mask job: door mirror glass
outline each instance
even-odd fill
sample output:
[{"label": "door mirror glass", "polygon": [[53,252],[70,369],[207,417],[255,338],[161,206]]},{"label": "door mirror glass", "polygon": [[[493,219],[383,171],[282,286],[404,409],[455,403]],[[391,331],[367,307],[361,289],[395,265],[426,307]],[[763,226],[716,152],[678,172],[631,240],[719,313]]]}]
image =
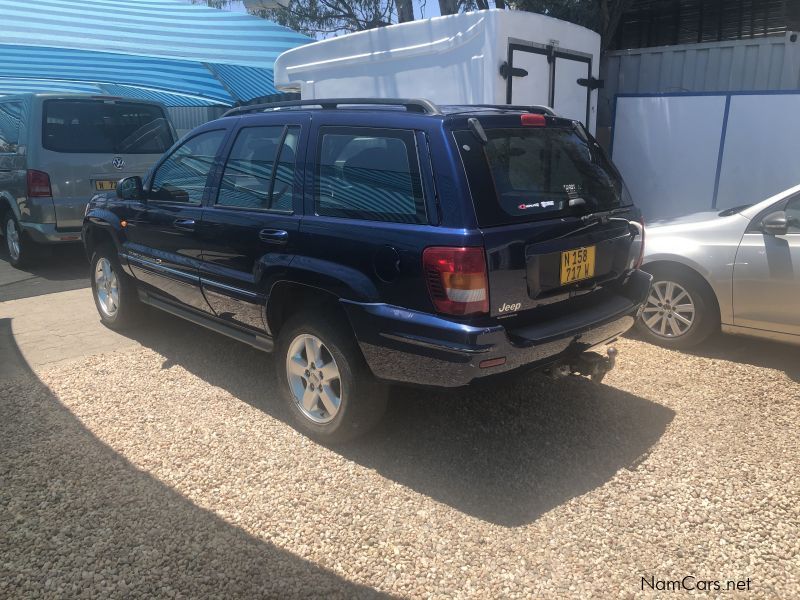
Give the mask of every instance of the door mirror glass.
[{"label": "door mirror glass", "polygon": [[785,211],[777,211],[767,215],[762,221],[761,228],[764,233],[770,235],[783,235],[787,234],[789,225]]},{"label": "door mirror glass", "polygon": [[117,197],[124,200],[138,200],[143,199],[144,195],[143,190],[143,185],[141,177],[137,176],[132,176],[121,179],[118,183],[116,189]]}]

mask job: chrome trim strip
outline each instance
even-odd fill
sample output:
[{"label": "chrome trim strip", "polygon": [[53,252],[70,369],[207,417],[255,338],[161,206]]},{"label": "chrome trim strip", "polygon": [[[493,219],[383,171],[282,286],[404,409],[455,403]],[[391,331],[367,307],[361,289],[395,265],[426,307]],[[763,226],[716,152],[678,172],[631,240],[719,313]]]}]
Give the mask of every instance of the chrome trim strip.
[{"label": "chrome trim strip", "polygon": [[221,289],[240,294],[257,300],[264,297],[260,294],[225,284],[220,283],[215,281],[200,277],[200,284]]},{"label": "chrome trim strip", "polygon": [[188,280],[194,282],[199,282],[199,277],[193,276],[173,268],[167,267],[160,263],[128,254],[123,256],[125,256],[129,262],[133,262],[143,267],[151,270],[157,274],[169,274],[183,280]]}]

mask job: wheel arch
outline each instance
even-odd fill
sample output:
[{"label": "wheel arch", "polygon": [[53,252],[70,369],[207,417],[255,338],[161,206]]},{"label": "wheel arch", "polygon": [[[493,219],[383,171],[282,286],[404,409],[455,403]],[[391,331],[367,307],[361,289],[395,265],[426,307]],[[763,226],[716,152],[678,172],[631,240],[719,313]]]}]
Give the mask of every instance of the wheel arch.
[{"label": "wheel arch", "polygon": [[350,326],[349,318],[340,303],[340,297],[331,291],[309,284],[291,280],[281,280],[274,283],[270,289],[265,310],[267,332],[273,337],[277,337],[282,327],[291,316],[303,310],[325,310],[336,314]]},{"label": "wheel arch", "polygon": [[118,231],[121,227],[118,220],[114,224],[114,220],[107,220],[107,215],[89,215],[85,220],[82,231],[82,237],[85,253],[90,261],[95,248],[102,243],[110,243],[119,252],[121,248]]},{"label": "wheel arch", "polygon": [[4,217],[7,212],[11,212],[19,220],[21,216],[19,210],[19,206],[15,199],[11,195],[4,191],[0,191],[0,218]]},{"label": "wheel arch", "polygon": [[721,317],[720,310],[720,302],[716,291],[706,276],[697,268],[684,262],[673,260],[665,258],[649,261],[640,268],[644,271],[654,276],[663,273],[679,273],[692,278],[708,293],[709,297],[713,300],[714,308]]}]

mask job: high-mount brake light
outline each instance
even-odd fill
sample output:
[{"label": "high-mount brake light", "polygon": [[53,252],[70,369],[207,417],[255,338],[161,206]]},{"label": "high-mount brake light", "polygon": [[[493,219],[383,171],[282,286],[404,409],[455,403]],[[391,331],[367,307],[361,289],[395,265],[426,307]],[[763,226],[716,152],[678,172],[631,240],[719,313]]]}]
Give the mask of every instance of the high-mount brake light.
[{"label": "high-mount brake light", "polygon": [[429,247],[423,251],[423,267],[431,299],[437,311],[446,314],[463,316],[489,313],[487,267],[483,247]]},{"label": "high-mount brake light", "polygon": [[534,127],[546,127],[546,120],[545,115],[541,114],[533,113],[526,113],[521,115],[521,125],[525,126]]}]

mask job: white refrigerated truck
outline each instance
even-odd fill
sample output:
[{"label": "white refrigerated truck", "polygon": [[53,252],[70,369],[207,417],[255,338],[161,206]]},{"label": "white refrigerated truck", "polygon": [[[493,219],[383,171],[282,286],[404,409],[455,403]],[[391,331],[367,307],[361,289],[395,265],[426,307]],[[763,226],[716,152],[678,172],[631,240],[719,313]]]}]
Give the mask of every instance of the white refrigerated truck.
[{"label": "white refrigerated truck", "polygon": [[595,131],[600,47],[600,35],[583,27],[539,14],[492,9],[410,22],[331,38],[295,48],[280,55],[275,63],[275,84],[280,91],[300,92],[302,99],[356,97],[413,97],[426,98],[438,104],[489,104],[544,105],[551,107],[560,115],[584,122],[591,132]]}]

